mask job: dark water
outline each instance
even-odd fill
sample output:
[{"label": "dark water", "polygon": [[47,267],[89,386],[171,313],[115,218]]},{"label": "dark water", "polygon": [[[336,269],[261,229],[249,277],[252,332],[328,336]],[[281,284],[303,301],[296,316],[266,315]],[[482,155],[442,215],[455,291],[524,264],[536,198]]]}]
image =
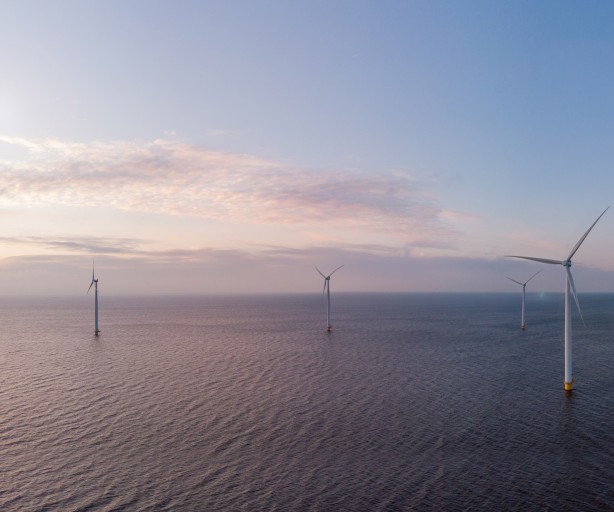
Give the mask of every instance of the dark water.
[{"label": "dark water", "polygon": [[520,297],[516,295],[333,295],[335,332],[324,333],[325,307],[319,296],[207,298],[101,298],[101,338],[92,337],[91,299],[0,299],[0,509],[35,511],[188,510],[206,511],[583,510],[614,510],[614,295],[581,295],[586,327],[574,318],[574,373],[578,381],[572,397],[563,392],[563,305],[561,295],[527,296],[527,331],[520,332]]}]

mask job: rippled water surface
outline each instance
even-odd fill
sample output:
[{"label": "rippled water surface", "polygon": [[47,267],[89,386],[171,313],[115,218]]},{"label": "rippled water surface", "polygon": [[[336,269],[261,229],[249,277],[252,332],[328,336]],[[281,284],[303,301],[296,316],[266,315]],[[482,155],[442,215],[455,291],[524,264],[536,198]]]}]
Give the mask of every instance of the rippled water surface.
[{"label": "rippled water surface", "polygon": [[171,298],[101,298],[101,337],[93,337],[91,299],[0,299],[0,509],[35,511],[142,511],[175,510],[219,511],[570,510],[614,510],[614,295],[581,295],[586,326],[574,318],[574,373],[578,381],[572,397],[563,392],[563,307],[561,295],[527,296],[527,331],[519,331],[520,301],[518,295],[439,295],[335,294],[332,333],[324,332],[325,306],[319,296]]}]

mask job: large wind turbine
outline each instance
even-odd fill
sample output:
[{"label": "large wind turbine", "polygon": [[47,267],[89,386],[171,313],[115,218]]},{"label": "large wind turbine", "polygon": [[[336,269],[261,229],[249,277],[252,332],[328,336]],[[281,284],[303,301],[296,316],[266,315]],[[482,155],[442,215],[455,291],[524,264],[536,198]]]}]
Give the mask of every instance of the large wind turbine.
[{"label": "large wind turbine", "polygon": [[316,267],[315,268],[318,273],[324,278],[324,284],[323,293],[327,293],[327,331],[329,332],[332,330],[331,319],[330,291],[330,279],[333,274],[345,265],[341,265],[341,266],[332,271],[327,277]]},{"label": "large wind turbine", "polygon": [[94,262],[93,264],[92,279],[91,283],[88,289],[88,294],[93,284],[95,288],[95,314],[94,318],[95,320],[95,336],[98,336],[100,332],[98,322],[98,280],[95,276]]},{"label": "large wind turbine", "polygon": [[525,330],[525,291],[527,283],[531,280],[538,274],[542,271],[540,270],[531,276],[527,281],[523,283],[516,280],[510,277],[505,276],[510,280],[516,283],[522,287],[522,303],[521,326],[521,330]]},{"label": "large wind turbine", "polygon": [[561,264],[565,269],[566,278],[565,291],[565,327],[564,331],[565,343],[565,353],[564,357],[565,363],[564,385],[565,391],[572,391],[574,380],[572,376],[572,355],[571,344],[572,340],[571,323],[571,316],[569,295],[572,294],[581,317],[582,315],[574,283],[570,269],[572,264],[571,260],[590,232],[596,224],[609,208],[608,206],[588,229],[575,245],[565,260],[555,260],[542,258],[522,256],[506,256],[509,257],[520,258],[550,264]]}]

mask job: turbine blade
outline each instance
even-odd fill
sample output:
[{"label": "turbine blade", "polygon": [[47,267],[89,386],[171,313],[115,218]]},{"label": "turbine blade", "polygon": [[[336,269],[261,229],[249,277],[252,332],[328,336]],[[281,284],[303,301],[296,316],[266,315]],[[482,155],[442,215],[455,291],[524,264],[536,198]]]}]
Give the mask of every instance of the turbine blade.
[{"label": "turbine blade", "polygon": [[94,281],[93,279],[86,293],[90,293],[89,292],[94,283]]},{"label": "turbine blade", "polygon": [[521,256],[509,255],[505,255],[505,257],[516,258],[524,259],[550,264],[563,264],[566,262],[565,261],[549,259],[532,257]]},{"label": "turbine blade", "polygon": [[529,278],[524,284],[524,285],[528,284],[529,281],[533,279],[536,275],[540,273],[543,270],[540,270],[538,271]]},{"label": "turbine blade", "polygon": [[317,266],[314,266],[314,267],[319,274],[324,278],[326,278],[326,276],[319,270]]},{"label": "turbine blade", "polygon": [[609,208],[609,205],[602,213],[594,222],[585,233],[578,241],[571,251],[567,259],[567,260],[571,260],[577,251],[588,235],[595,225],[605,213]]},{"label": "turbine blade", "polygon": [[342,265],[338,267],[330,273],[328,277],[332,276],[335,272],[344,266],[345,265]]},{"label": "turbine blade", "polygon": [[507,278],[515,283],[516,283],[522,286],[524,284],[520,282],[507,276],[504,276]]},{"label": "turbine blade", "polygon": [[586,326],[581,310],[574,283],[572,275],[569,267],[565,267],[566,269],[567,275],[570,285],[571,290],[579,313],[583,323]]},{"label": "turbine blade", "polygon": [[325,278],[323,290],[323,295],[326,291],[326,289],[327,281]]}]

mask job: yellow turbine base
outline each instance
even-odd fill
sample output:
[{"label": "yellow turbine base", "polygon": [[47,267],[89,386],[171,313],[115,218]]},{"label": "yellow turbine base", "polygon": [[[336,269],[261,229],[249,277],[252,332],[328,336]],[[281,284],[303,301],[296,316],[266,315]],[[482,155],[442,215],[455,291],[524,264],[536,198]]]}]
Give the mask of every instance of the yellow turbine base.
[{"label": "yellow turbine base", "polygon": [[565,382],[564,385],[565,390],[568,391],[572,391],[573,389],[573,382]]}]

